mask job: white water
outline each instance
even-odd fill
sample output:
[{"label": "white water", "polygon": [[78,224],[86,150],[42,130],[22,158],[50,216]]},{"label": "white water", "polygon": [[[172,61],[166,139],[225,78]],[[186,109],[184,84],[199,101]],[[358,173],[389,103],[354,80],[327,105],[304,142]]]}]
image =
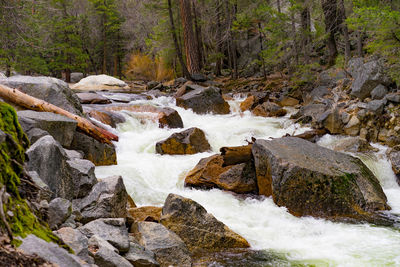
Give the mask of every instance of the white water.
[{"label": "white water", "polygon": [[[156,123],[142,120],[133,114],[126,114],[127,122],[118,126],[120,140],[117,144],[118,165],[96,168],[97,178],[103,178],[113,175],[122,175],[128,191],[138,206],[147,205],[161,206],[169,193],[176,193],[197,201],[216,217],[247,239],[254,249],[261,249],[285,255],[288,260],[318,266],[400,266],[400,232],[388,228],[338,223],[312,218],[297,218],[289,214],[284,208],[276,206],[270,198],[259,200],[249,198],[239,199],[229,193],[217,189],[206,191],[188,189],[183,186],[185,174],[195,166],[200,159],[219,152],[219,147],[243,145],[252,137],[261,138],[280,137],[288,133],[300,133],[306,131],[286,118],[279,119],[255,117],[248,113],[238,114],[238,101],[230,101],[233,113],[229,115],[198,115],[175,106],[172,99],[164,97],[145,102],[172,107],[178,111],[183,120],[185,128],[196,127],[204,130],[214,152],[183,156],[155,155],[155,143],[182,129],[160,129]],[[380,180],[394,212],[400,212],[400,189],[395,181],[395,177],[381,147],[380,152],[375,155],[361,157]],[[321,145],[327,146],[334,141],[334,137],[327,136]]]}]

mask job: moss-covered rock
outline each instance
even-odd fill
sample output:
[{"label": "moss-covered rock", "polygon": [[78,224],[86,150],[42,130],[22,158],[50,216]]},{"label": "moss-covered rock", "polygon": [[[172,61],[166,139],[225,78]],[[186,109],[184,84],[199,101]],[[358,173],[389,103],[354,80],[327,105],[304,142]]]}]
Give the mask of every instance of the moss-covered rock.
[{"label": "moss-covered rock", "polygon": [[[18,189],[20,182],[20,177],[24,176],[23,164],[25,160],[25,150],[29,147],[29,142],[18,121],[16,111],[9,105],[0,101],[0,131],[4,137],[0,143],[0,189],[6,187],[5,191],[9,196],[7,201],[3,205],[4,213],[9,226],[10,226],[13,236],[25,237],[31,233],[47,241],[53,241],[58,242],[58,238],[54,236],[46,224],[40,222],[30,209],[25,199],[21,198]],[[7,233],[5,224],[0,220],[0,228],[3,233]]]}]

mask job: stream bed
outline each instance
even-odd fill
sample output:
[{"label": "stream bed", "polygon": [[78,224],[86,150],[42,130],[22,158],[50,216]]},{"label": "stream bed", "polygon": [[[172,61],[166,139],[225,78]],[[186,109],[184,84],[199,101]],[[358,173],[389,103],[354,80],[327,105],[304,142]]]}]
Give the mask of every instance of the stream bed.
[{"label": "stream bed", "polygon": [[[286,134],[299,134],[309,129],[295,124],[287,117],[281,118],[270,118],[256,117],[247,112],[239,112],[240,99],[230,101],[231,115],[198,115],[189,110],[185,110],[176,106],[173,97],[160,97],[152,100],[143,100],[131,102],[161,105],[173,108],[179,112],[184,124],[184,129],[161,129],[155,121],[144,120],[136,113],[120,112],[128,119],[125,123],[119,124],[116,131],[120,140],[116,144],[118,165],[96,167],[96,174],[99,179],[114,175],[122,175],[129,194],[138,206],[150,205],[162,206],[168,194],[173,193],[193,199],[202,205],[218,219],[248,240],[254,250],[260,250],[259,254],[243,255],[247,260],[233,256],[228,259],[216,259],[210,266],[380,266],[400,266],[400,231],[392,228],[378,227],[368,224],[354,224],[337,223],[309,217],[297,218],[288,213],[285,208],[276,206],[271,198],[240,198],[231,193],[215,189],[206,191],[184,188],[184,177],[201,159],[219,152],[220,147],[245,145],[253,137],[260,139],[279,138]],[[161,155],[155,154],[155,144],[175,133],[191,127],[197,127],[203,130],[212,148],[212,152],[180,156]],[[374,145],[380,150],[376,153],[366,154],[357,154],[379,179],[392,209],[392,213],[400,214],[400,188],[396,182],[390,165],[385,156],[385,147]],[[335,142],[340,142],[340,137],[326,135],[318,143],[328,148]]]}]

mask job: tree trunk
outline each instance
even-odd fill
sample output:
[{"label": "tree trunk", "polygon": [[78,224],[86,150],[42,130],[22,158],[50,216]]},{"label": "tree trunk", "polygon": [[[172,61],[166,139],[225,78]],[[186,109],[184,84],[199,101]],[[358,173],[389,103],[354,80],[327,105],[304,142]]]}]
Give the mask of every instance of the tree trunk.
[{"label": "tree trunk", "polygon": [[325,28],[326,32],[328,35],[326,42],[329,51],[329,55],[328,64],[330,66],[334,65],[338,53],[337,48],[335,37],[335,33],[336,34],[338,30],[338,26],[337,5],[337,0],[321,0],[322,4],[322,7],[325,19]]},{"label": "tree trunk", "polygon": [[30,96],[16,89],[13,89],[6,86],[0,85],[0,96],[6,100],[27,108],[33,110],[46,112],[50,112],[62,115],[77,121],[77,125],[78,129],[82,131],[88,135],[103,143],[111,144],[111,141],[118,141],[118,136],[111,133],[106,130],[96,126],[88,120],[47,102],[43,100]]},{"label": "tree trunk", "polygon": [[218,54],[216,64],[216,69],[215,73],[218,77],[219,76],[221,75],[222,65],[222,60],[221,56],[223,52],[222,49],[222,41],[223,43],[222,36],[222,32],[221,13],[221,7],[222,5],[221,0],[217,0],[217,41],[217,52]]},{"label": "tree trunk", "polygon": [[[259,39],[261,52],[262,54],[263,48],[264,50],[263,46],[262,29],[260,21],[258,24],[259,34]],[[265,65],[265,61],[263,56],[261,54],[259,57],[262,63],[263,76],[265,80],[267,78]]]},{"label": "tree trunk", "polygon": [[[291,12],[291,22],[292,40],[292,48],[294,52],[295,63],[296,67],[299,63],[298,46],[297,47],[296,36],[296,28],[294,12],[292,10]],[[292,2],[292,6],[293,8],[293,4]]]},{"label": "tree trunk", "polygon": [[200,60],[200,68],[201,70],[204,66],[205,62],[204,58],[204,54],[202,34],[201,24],[199,22],[201,19],[199,11],[198,13],[198,8],[196,5],[196,0],[193,0],[192,2],[192,6],[194,18],[194,24],[196,39],[197,43],[198,53]]},{"label": "tree trunk", "polygon": [[308,4],[308,2],[306,1],[300,15],[301,15],[302,38],[302,48],[303,50],[305,63],[308,64],[310,61],[309,45],[311,41],[310,40],[310,36],[311,26],[310,21],[311,17],[310,10]]},{"label": "tree trunk", "polygon": [[190,1],[186,0],[180,0],[180,10],[184,35],[184,41],[185,51],[188,69],[191,75],[200,73],[200,58],[198,53],[197,42],[193,30],[193,22],[191,9],[191,5]]},{"label": "tree trunk", "polygon": [[281,13],[281,4],[280,0],[277,0],[277,7],[278,13]]},{"label": "tree trunk", "polygon": [[103,15],[103,57],[102,72],[103,74],[107,74],[107,28],[106,24],[107,22],[106,15]]},{"label": "tree trunk", "polygon": [[361,31],[359,30],[356,31],[357,37],[357,53],[358,57],[363,57],[363,35]]},{"label": "tree trunk", "polygon": [[176,52],[176,53],[182,69],[183,75],[185,78],[190,79],[191,77],[183,58],[182,52],[178,42],[178,39],[176,33],[176,29],[173,17],[172,9],[172,5],[171,0],[168,0],[168,7],[170,22],[172,35]]},{"label": "tree trunk", "polygon": [[340,0],[340,4],[341,22],[342,29],[345,45],[345,64],[346,66],[351,57],[351,48],[349,34],[348,28],[346,22],[346,17],[347,19],[346,12],[344,2],[344,0]]}]

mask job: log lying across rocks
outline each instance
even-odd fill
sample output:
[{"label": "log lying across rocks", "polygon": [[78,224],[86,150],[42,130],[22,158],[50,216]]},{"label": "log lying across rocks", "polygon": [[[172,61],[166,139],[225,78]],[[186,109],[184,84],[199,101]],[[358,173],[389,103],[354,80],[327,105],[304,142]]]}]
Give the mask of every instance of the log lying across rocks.
[{"label": "log lying across rocks", "polygon": [[111,141],[118,141],[118,136],[115,135],[102,128],[96,126],[88,120],[65,110],[47,102],[43,100],[33,97],[22,92],[16,89],[11,88],[0,84],[0,97],[6,100],[16,104],[32,110],[46,112],[50,112],[66,116],[67,117],[76,120],[78,129],[83,132],[101,142],[111,144]]}]

